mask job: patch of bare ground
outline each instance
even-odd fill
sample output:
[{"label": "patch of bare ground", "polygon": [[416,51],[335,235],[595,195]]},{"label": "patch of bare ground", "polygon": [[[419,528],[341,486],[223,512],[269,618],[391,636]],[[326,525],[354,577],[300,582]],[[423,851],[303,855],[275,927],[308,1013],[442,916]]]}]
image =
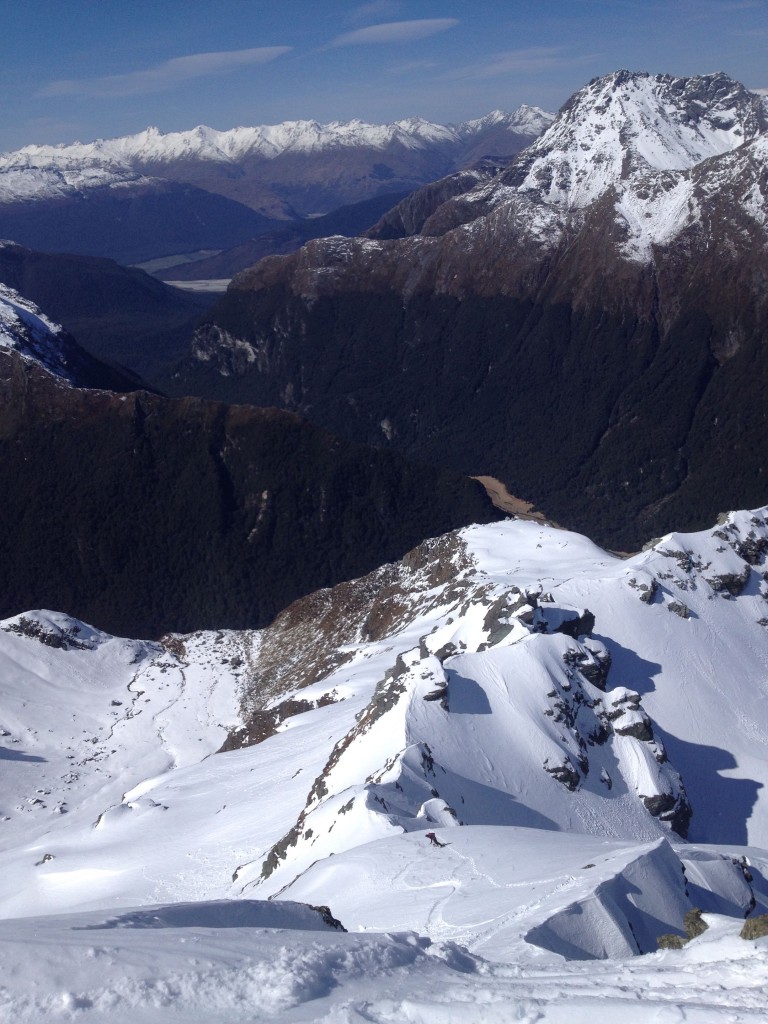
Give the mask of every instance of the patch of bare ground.
[{"label": "patch of bare ground", "polygon": [[[495,477],[482,475],[470,477],[482,485],[494,506],[507,514],[520,519],[527,520],[547,525],[557,529],[567,529],[569,528],[547,517],[545,513],[535,508],[534,504],[526,501],[510,494],[504,484]],[[637,552],[611,549],[607,549],[612,554],[624,559],[630,558]]]},{"label": "patch of bare ground", "polygon": [[503,482],[492,476],[479,475],[471,477],[482,485],[494,506],[504,512],[517,518],[543,523],[559,528],[559,524],[549,520],[542,511],[535,509],[534,504],[510,494]]}]

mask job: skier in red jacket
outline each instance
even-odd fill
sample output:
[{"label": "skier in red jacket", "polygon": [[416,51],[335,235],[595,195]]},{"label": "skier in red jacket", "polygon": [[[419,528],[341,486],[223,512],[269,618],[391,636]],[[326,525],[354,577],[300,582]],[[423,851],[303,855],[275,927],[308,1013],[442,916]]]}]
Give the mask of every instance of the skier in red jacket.
[{"label": "skier in red jacket", "polygon": [[442,843],[438,840],[434,832],[427,832],[426,836],[430,841],[431,845],[439,847],[444,847],[451,844]]}]

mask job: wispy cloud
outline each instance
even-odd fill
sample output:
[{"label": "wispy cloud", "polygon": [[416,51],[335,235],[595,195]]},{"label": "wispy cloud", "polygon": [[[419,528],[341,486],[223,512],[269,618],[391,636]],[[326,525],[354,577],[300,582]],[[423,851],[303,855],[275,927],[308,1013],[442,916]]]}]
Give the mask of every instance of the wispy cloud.
[{"label": "wispy cloud", "polygon": [[361,5],[349,15],[348,21],[359,24],[364,22],[368,22],[385,17],[390,18],[401,12],[403,5],[402,0],[372,0]]},{"label": "wispy cloud", "polygon": [[520,74],[529,74],[574,67],[590,62],[595,58],[594,54],[576,56],[568,55],[563,47],[535,47],[497,53],[484,62],[462,67],[452,73],[451,77],[470,79],[485,79]]},{"label": "wispy cloud", "polygon": [[379,44],[411,42],[428,37],[459,25],[459,20],[454,18],[442,18],[440,19],[425,19],[383,23],[370,26],[345,33],[335,38],[329,45],[333,47],[339,47],[363,44]]},{"label": "wispy cloud", "polygon": [[290,51],[291,47],[279,46],[196,54],[172,59],[154,67],[133,72],[86,79],[70,79],[53,81],[37,92],[37,97],[70,96],[78,95],[96,97],[120,97],[152,93],[175,88],[195,79],[228,72],[244,67],[268,63]]}]

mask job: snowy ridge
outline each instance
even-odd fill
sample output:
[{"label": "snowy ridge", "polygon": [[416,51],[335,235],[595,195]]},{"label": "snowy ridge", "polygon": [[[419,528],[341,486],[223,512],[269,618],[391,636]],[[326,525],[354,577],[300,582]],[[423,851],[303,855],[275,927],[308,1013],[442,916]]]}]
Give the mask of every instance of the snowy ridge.
[{"label": "snowy ridge", "polygon": [[[358,648],[367,665],[384,664],[367,707],[357,713],[354,727],[336,743],[293,828],[274,846],[261,866],[256,885],[272,893],[317,860],[356,846],[362,833],[372,838],[438,826],[495,824],[520,825],[649,839],[673,829],[686,835],[690,811],[685,768],[659,737],[657,720],[669,736],[681,733],[675,694],[669,690],[656,703],[647,679],[639,678],[645,697],[612,667],[612,638],[623,649],[628,628],[633,651],[650,642],[640,637],[650,627],[654,643],[671,633],[694,664],[700,642],[715,665],[729,658],[721,627],[697,622],[731,617],[721,600],[738,594],[755,663],[745,673],[744,707],[768,668],[765,634],[767,586],[752,566],[762,564],[768,545],[768,526],[763,515],[740,514],[709,535],[671,536],[656,548],[625,562],[605,555],[573,535],[561,533],[566,568],[542,576],[532,544],[545,542],[539,527],[521,523],[472,528],[461,533],[472,568],[457,569],[457,581],[421,613],[416,606],[397,634],[396,658],[390,641]],[[723,702],[717,678],[707,685],[706,704],[694,721],[710,723],[692,734],[696,744],[713,742],[720,714],[730,717],[737,732],[746,728],[740,703]],[[693,826],[701,839],[720,831],[713,822],[728,811],[713,805],[698,771],[693,777]],[[758,799],[749,827],[749,840],[763,843],[768,835],[768,805]],[[348,685],[355,672],[345,667],[308,690],[307,696]],[[760,772],[751,743],[741,754],[746,778]],[[686,664],[666,655],[667,668],[680,690]],[[749,727],[763,748],[768,744],[768,720]],[[558,579],[568,572],[581,580],[575,587]],[[746,842],[744,823],[731,822]],[[697,612],[693,612],[689,592],[696,592]],[[252,878],[259,864],[241,875]]]},{"label": "snowy ridge", "polygon": [[384,150],[392,146],[415,149],[444,145],[457,145],[488,127],[501,125],[511,132],[533,138],[551,122],[552,116],[538,108],[524,106],[510,115],[497,110],[484,118],[452,126],[437,125],[415,116],[385,125],[370,124],[360,120],[323,124],[310,120],[249,127],[220,131],[201,125],[187,131],[163,133],[153,127],[131,136],[91,142],[55,145],[30,145],[17,151],[0,155],[0,203],[17,199],[46,198],[77,190],[121,184],[146,184],[152,180],[143,176],[149,171],[161,175],[163,166],[182,161],[192,161],[236,164],[247,159],[273,160],[284,154],[310,154],[338,148],[351,149],[363,147]]},{"label": "snowy ridge", "polygon": [[575,95],[558,116],[551,128],[533,144],[529,152],[530,170],[520,189],[538,191],[545,200],[576,208],[589,205],[609,187],[636,170],[687,171],[705,159],[727,153],[756,136],[764,126],[757,114],[758,100],[742,86],[721,74],[687,79],[643,73],[618,72],[595,80]]},{"label": "snowy ridge", "polygon": [[[625,258],[643,263],[652,258],[653,245],[667,245],[683,231],[701,220],[701,189],[710,197],[727,186],[734,167],[729,157],[749,148],[753,154],[746,210],[764,225],[767,198],[760,184],[764,134],[768,125],[761,99],[723,74],[685,78],[622,71],[594,80],[572,97],[552,123],[496,180],[463,197],[524,226],[525,237],[554,246],[568,228],[576,231],[590,211],[604,197],[610,197],[622,239],[619,247]],[[482,223],[471,223],[464,230],[471,234],[482,229]]]},{"label": "snowy ridge", "polygon": [[553,122],[555,115],[539,107],[523,104],[511,114],[500,110],[495,110],[481,118],[467,121],[451,126],[460,137],[470,137],[482,130],[494,127],[502,126],[511,131],[534,138],[546,130]]},{"label": "snowy ridge", "polygon": [[0,202],[9,202],[43,197],[52,198],[67,196],[89,189],[106,187],[117,188],[132,185],[150,185],[153,179],[135,173],[128,167],[113,159],[104,164],[94,157],[84,161],[66,160],[56,164],[49,161],[39,166],[29,160],[8,167],[0,173]]},{"label": "snowy ridge", "polygon": [[34,303],[21,297],[16,291],[0,283],[0,349],[17,351],[26,359],[31,360],[43,366],[46,370],[72,383],[73,378],[63,341],[63,329],[44,315]]},{"label": "snowy ridge", "polygon": [[[411,284],[403,284],[399,263],[389,263],[389,278],[408,295],[410,287],[427,285],[439,292],[457,287],[483,293],[489,284],[503,291],[507,275],[494,276],[496,264],[534,264],[562,244],[569,244],[586,225],[607,233],[609,242],[621,258],[644,265],[657,259],[654,247],[668,247],[686,231],[710,231],[713,206],[719,205],[734,224],[745,214],[747,231],[756,230],[756,244],[767,244],[768,200],[765,178],[768,119],[762,99],[723,74],[685,78],[622,71],[596,79],[573,96],[543,133],[493,177],[445,201],[424,223],[419,234],[402,243],[414,268]],[[367,258],[357,239],[338,243],[347,264]],[[343,261],[338,258],[333,266],[313,266],[313,276],[339,276]],[[445,237],[444,246],[435,246],[434,237]],[[306,294],[312,294],[313,282],[306,281]],[[472,253],[464,268],[460,257]],[[461,266],[458,286],[455,262]]]},{"label": "snowy ridge", "polygon": [[[320,620],[290,619],[301,632],[206,634],[139,648],[130,686],[121,668],[105,693],[104,722],[76,726],[67,740],[59,732],[56,685],[34,712],[23,705],[37,675],[53,682],[72,660],[104,679],[107,637],[93,651],[40,640],[40,633],[86,628],[39,613],[5,623],[0,638],[12,665],[28,667],[7,673],[4,697],[4,745],[23,754],[12,768],[20,788],[5,792],[5,831],[17,836],[11,861],[21,873],[12,893],[29,889],[21,881],[45,852],[56,856],[52,876],[84,856],[112,861],[127,841],[156,867],[156,882],[132,890],[148,901],[276,892],[313,862],[371,840],[440,828],[487,825],[576,831],[621,841],[654,841],[687,830],[695,841],[763,845],[768,837],[768,801],[760,788],[768,745],[768,720],[756,693],[768,678],[766,585],[761,576],[768,540],[765,512],[739,514],[709,533],[666,537],[655,549],[622,562],[575,535],[520,521],[468,529],[410,570],[345,586]],[[213,886],[196,870],[187,881],[168,873],[155,848],[199,846],[203,862],[219,864]],[[703,752],[717,747],[724,729],[732,737],[728,781],[700,769]],[[241,714],[257,745],[200,761],[237,730]],[[78,768],[78,813],[50,819],[51,804],[73,804],[70,759],[54,752],[68,747]],[[29,767],[43,755],[47,811],[27,788]],[[44,847],[22,853],[37,819],[35,832],[53,829]],[[239,763],[240,792],[223,794],[231,764]],[[375,620],[392,623],[379,639],[363,639]],[[90,768],[98,751],[99,779],[92,798]],[[109,871],[102,899],[121,890]],[[127,752],[139,744],[148,750],[140,765]],[[195,793],[205,777],[209,796],[202,804]],[[272,779],[279,799],[264,790],[264,778]],[[105,798],[108,777],[114,777],[114,797]],[[229,837],[224,847],[216,833],[220,825]],[[78,835],[87,822],[87,843]]]},{"label": "snowy ridge", "polygon": [[[581,1022],[571,1000],[590,994],[629,1021],[690,1019],[759,1021],[764,1011],[765,946],[737,938],[741,918],[768,911],[768,688],[767,508],[731,514],[708,531],[668,535],[629,560],[613,557],[577,535],[532,522],[514,521],[467,529],[421,546],[401,563],[301,601],[265,630],[170,636],[157,643],[117,639],[57,612],[31,612],[0,623],[0,756],[4,763],[0,801],[0,917],[27,918],[0,924],[0,1006],[24,1023],[59,1014],[116,1024],[173,1009],[181,1020],[231,1021],[245,1004],[252,1019],[333,1019],[340,999],[385,1022],[403,1015],[430,1022],[458,999],[457,1021],[471,1020],[480,1000],[485,1020],[509,1020],[510,1000],[543,1020]],[[702,908],[710,930],[681,951],[654,952],[660,933],[681,934],[682,916]],[[293,901],[325,906],[354,934],[296,930],[321,926]],[[251,745],[214,753],[239,735]],[[429,829],[447,846],[434,850],[424,836]],[[673,829],[683,830],[692,808],[687,844]],[[577,964],[591,959],[589,977]]]}]

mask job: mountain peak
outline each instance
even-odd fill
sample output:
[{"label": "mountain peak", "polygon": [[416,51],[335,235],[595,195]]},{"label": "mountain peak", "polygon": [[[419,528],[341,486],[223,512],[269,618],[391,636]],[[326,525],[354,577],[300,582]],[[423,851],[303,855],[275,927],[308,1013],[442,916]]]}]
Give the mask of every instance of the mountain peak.
[{"label": "mountain peak", "polygon": [[575,210],[590,205],[611,186],[619,188],[636,172],[686,172],[706,159],[727,153],[757,136],[768,125],[760,98],[721,72],[707,76],[679,77],[621,70],[592,80],[564,105],[550,128],[531,145],[522,163],[528,174],[518,178],[523,191],[536,191],[545,202]]},{"label": "mountain peak", "polygon": [[524,104],[511,112],[495,109],[482,117],[462,122],[453,127],[460,136],[470,136],[489,129],[500,128],[523,135],[529,135],[532,139],[539,135],[549,127],[555,116],[539,107]]}]

